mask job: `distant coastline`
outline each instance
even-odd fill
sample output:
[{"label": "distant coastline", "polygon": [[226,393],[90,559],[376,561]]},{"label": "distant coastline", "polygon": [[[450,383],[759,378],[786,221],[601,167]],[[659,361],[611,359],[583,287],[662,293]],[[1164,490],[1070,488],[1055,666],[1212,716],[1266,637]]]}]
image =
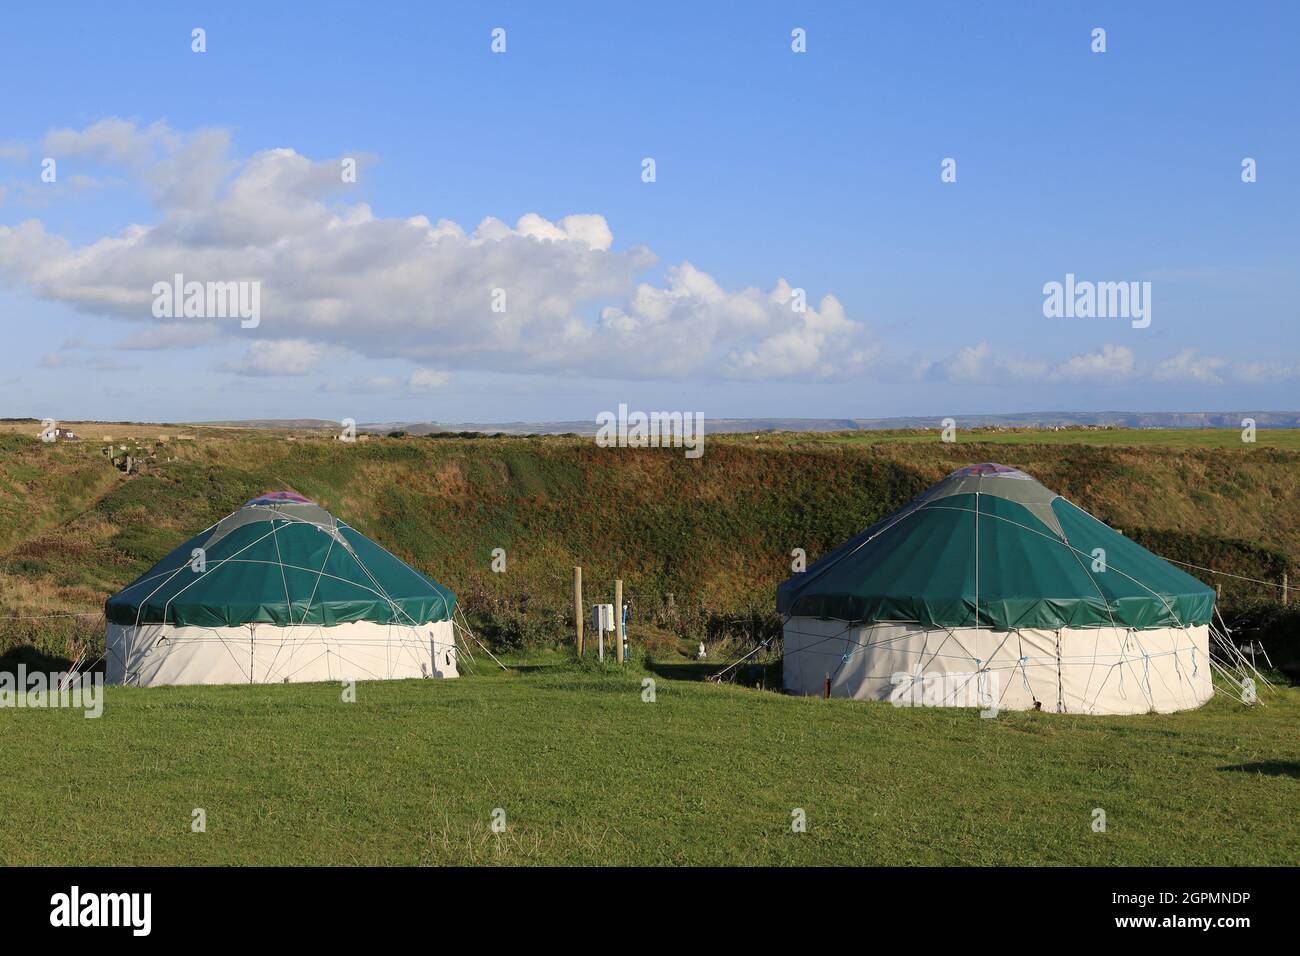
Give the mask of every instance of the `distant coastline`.
[{"label": "distant coastline", "polygon": [[[1252,418],[1258,428],[1300,428],[1300,411],[1156,412],[1111,412],[1045,412],[876,418],[706,418],[706,430],[714,434],[781,431],[800,432],[865,431],[940,428],[943,417],[951,417],[959,428],[1020,428],[1043,429],[1076,428],[1240,428],[1243,418]],[[594,417],[590,420],[534,422],[519,421],[494,423],[392,422],[359,424],[357,428],[370,431],[402,430],[414,435],[438,432],[471,432],[517,434],[595,434],[598,427]],[[276,420],[234,420],[195,422],[188,424],[252,428],[285,428],[336,427],[334,421],[313,419],[280,419]]]}]

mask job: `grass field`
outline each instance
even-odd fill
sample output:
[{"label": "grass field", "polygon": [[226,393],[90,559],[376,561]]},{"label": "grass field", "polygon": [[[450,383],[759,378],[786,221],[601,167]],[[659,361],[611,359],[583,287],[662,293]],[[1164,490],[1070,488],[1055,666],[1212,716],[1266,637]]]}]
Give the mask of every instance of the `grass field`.
[{"label": "grass field", "polygon": [[[994,721],[972,712],[815,700],[703,683],[678,651],[706,638],[712,651],[744,638],[746,614],[771,615],[773,586],[788,575],[790,548],[805,547],[812,559],[896,507],[960,464],[995,459],[1028,472],[1160,554],[1270,582],[1300,579],[1300,432],[1259,432],[1259,444],[1243,446],[1236,431],[982,432],[942,445],[934,432],[710,436],[704,458],[688,462],[677,450],[598,449],[589,438],[372,438],[354,446],[332,441],[318,431],[71,425],[96,441],[44,445],[28,423],[0,425],[0,670],[21,660],[59,666],[103,629],[96,616],[104,601],[179,542],[268,489],[294,487],[455,591],[485,638],[507,647],[521,665],[506,675],[480,665],[460,681],[361,683],[357,703],[342,703],[338,684],[108,689],[103,718],[83,719],[80,711],[0,709],[0,863],[870,863],[1291,864],[1300,862],[1300,690],[1282,690],[1255,709],[1219,698],[1197,711],[1167,716],[1079,717],[1004,712]],[[588,601],[603,599],[616,576],[634,607],[634,638],[663,663],[622,674],[565,662],[571,567],[584,565]],[[1295,604],[1270,618],[1276,656],[1297,654]],[[1270,586],[1222,577],[1224,605],[1276,596]],[[101,431],[145,463],[140,474],[123,474],[103,452]],[[489,561],[496,546],[509,552],[509,573],[495,575]],[[191,811],[207,811],[207,833],[191,833]],[[791,832],[791,812],[807,812],[807,833]],[[642,702],[643,678],[657,680],[657,701]],[[742,637],[709,631],[734,616]],[[1093,809],[1105,810],[1106,833],[1093,833]],[[508,828],[491,832],[494,808],[503,808]]]},{"label": "grass field", "polygon": [[[878,864],[1289,865],[1300,861],[1300,752],[1295,731],[1300,692],[1282,691],[1251,710],[1220,696],[1199,711],[1166,716],[1094,717],[1006,712],[987,720],[968,710],[898,709],[882,704],[784,697],[776,693],[674,679],[671,665],[657,668],[654,703],[643,702],[643,670],[615,673],[561,664],[490,675],[480,662],[477,675],[454,681],[362,682],[355,703],[342,703],[340,684],[139,689],[110,688],[100,720],[66,710],[0,712],[7,771],[0,786],[0,864]],[[207,832],[190,832],[193,809],[206,810]],[[806,811],[807,832],[791,832],[794,809]],[[1106,832],[1092,831],[1095,808],[1106,811]],[[505,833],[490,829],[496,808],[505,810]]]}]

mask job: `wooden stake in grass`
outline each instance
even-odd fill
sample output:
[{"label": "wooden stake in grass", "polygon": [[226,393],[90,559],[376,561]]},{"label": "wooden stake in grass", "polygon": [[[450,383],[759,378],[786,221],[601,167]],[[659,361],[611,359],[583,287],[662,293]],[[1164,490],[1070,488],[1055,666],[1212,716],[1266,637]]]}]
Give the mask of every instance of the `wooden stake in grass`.
[{"label": "wooden stake in grass", "polygon": [[582,582],[582,570],[580,566],[574,566],[574,609],[577,653],[580,658],[584,655],[584,632]]},{"label": "wooden stake in grass", "polygon": [[621,579],[615,579],[615,594],[614,613],[617,636],[617,660],[620,665],[624,664],[625,650],[625,638],[622,608],[622,587],[623,583]]},{"label": "wooden stake in grass", "polygon": [[1287,572],[1284,572],[1282,579],[1282,602],[1285,606],[1288,602],[1288,577]]}]

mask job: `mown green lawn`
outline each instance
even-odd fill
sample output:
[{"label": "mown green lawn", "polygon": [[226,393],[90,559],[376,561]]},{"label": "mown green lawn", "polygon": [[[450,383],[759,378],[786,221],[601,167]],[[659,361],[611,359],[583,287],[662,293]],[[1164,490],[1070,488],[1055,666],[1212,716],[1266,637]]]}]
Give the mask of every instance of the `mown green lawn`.
[{"label": "mown green lawn", "polygon": [[[653,704],[642,701],[644,670],[615,674],[556,665],[490,676],[480,660],[478,674],[453,681],[367,682],[347,704],[336,684],[137,689],[109,688],[103,718],[88,721],[77,711],[0,709],[0,748],[6,769],[0,787],[0,863],[13,864],[1294,864],[1300,861],[1300,748],[1296,733],[1300,692],[1285,689],[1251,710],[1219,697],[1199,711],[1167,716],[1095,718],[1005,712],[990,721],[971,711],[894,709],[888,705],[809,699],[673,679],[661,667]],[[206,810],[207,832],[190,832],[193,809]],[[794,809],[806,811],[807,832],[791,832]],[[1093,832],[1094,807],[1106,811],[1107,832]],[[495,808],[505,810],[506,832],[491,832]]]}]

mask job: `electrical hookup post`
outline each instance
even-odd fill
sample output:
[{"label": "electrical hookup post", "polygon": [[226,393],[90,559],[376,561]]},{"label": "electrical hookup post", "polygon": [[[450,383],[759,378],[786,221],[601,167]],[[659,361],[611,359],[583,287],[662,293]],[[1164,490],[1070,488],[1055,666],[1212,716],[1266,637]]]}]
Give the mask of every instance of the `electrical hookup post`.
[{"label": "electrical hookup post", "polygon": [[[596,634],[598,659],[603,662],[607,653],[617,662],[624,663],[629,659],[630,647],[627,639],[626,630],[628,615],[628,606],[620,602],[619,604],[595,604],[591,606],[590,619],[590,629]],[[615,607],[621,607],[621,613],[616,613]]]},{"label": "electrical hookup post", "polygon": [[[615,661],[621,664],[629,660],[629,646],[627,638],[629,607],[623,600],[623,581],[616,578],[613,603],[599,603],[591,605],[589,617],[589,629],[596,638],[598,660],[604,662],[608,648]],[[582,593],[582,572],[580,567],[574,567],[574,609],[577,652],[580,659],[584,652],[584,620]]]}]

